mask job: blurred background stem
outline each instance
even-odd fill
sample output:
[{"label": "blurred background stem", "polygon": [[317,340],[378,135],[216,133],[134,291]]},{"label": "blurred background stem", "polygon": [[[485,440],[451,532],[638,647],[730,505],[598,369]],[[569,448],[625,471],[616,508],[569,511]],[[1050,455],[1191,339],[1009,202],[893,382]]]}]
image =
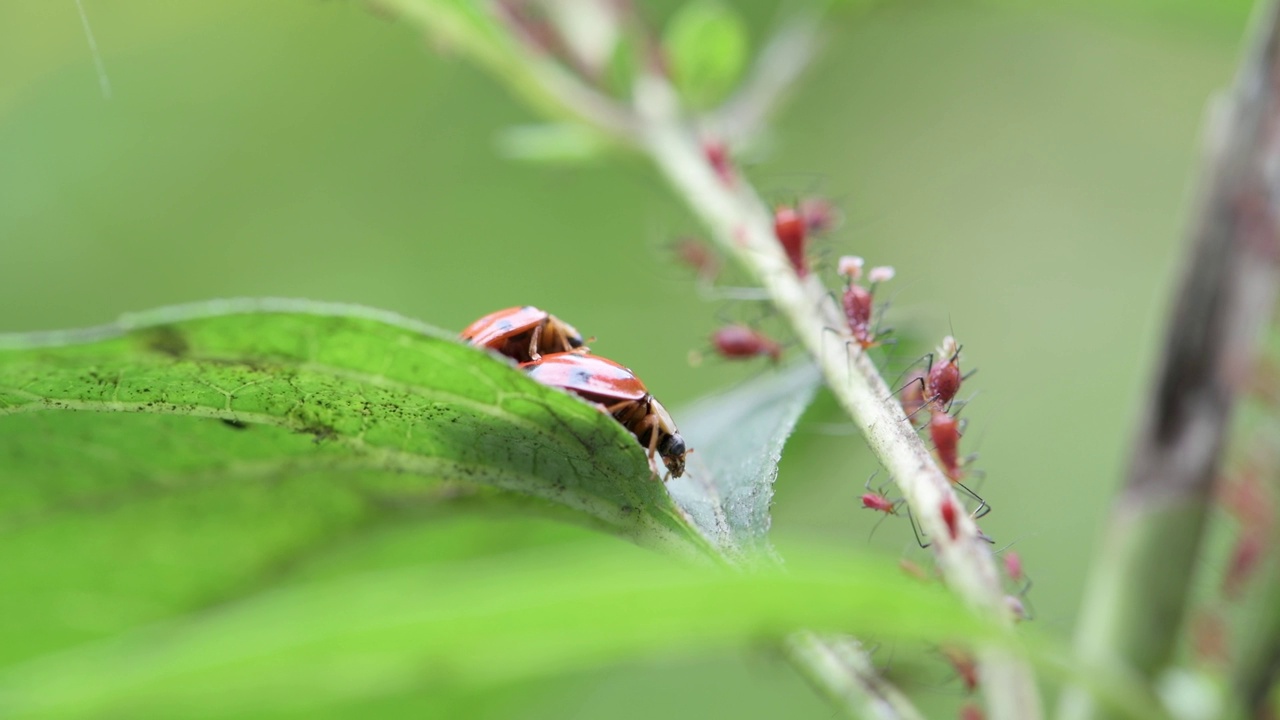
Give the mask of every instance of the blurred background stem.
[{"label": "blurred background stem", "polygon": [[[1076,642],[1081,662],[1098,667],[1128,666],[1153,681],[1172,659],[1201,552],[1213,488],[1235,398],[1248,381],[1261,330],[1272,311],[1276,293],[1277,222],[1280,211],[1280,3],[1268,2],[1255,19],[1254,39],[1243,60],[1233,90],[1211,113],[1199,202],[1190,226],[1188,255],[1167,323],[1164,345],[1124,487],[1116,501],[1093,568]],[[1068,720],[1110,717],[1087,692],[1070,688],[1064,695],[1060,714]]]}]

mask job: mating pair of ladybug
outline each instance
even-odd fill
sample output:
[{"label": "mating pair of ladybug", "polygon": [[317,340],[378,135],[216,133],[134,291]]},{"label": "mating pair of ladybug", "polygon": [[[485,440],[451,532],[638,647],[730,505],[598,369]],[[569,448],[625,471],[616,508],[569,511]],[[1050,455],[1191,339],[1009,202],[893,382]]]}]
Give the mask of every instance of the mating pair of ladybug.
[{"label": "mating pair of ladybug", "polygon": [[684,473],[687,448],[670,415],[631,370],[611,360],[590,354],[581,335],[575,328],[552,315],[533,306],[520,306],[497,311],[484,316],[469,325],[460,335],[469,344],[490,349],[515,360],[531,378],[543,384],[572,392],[592,403],[611,416],[636,437],[640,444],[648,450],[650,460],[659,455],[673,478]]}]

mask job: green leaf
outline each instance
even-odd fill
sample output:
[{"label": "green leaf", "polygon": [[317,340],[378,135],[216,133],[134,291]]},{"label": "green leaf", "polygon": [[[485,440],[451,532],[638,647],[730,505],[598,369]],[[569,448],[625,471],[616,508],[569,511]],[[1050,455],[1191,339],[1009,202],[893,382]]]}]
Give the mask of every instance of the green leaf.
[{"label": "green leaf", "polygon": [[621,545],[575,544],[437,566],[415,565],[321,581],[299,583],[239,603],[0,672],[0,713],[9,718],[36,715],[139,717],[258,714],[283,709],[305,711],[338,702],[423,687],[442,692],[481,688],[658,652],[702,652],[778,639],[799,625],[830,631],[874,632],[880,638],[969,638],[988,631],[940,587],[910,581],[887,561],[798,554],[786,568],[745,574],[717,568],[695,567]]},{"label": "green leaf", "polygon": [[770,523],[769,509],[782,448],[821,382],[821,375],[813,364],[805,362],[785,370],[762,375],[724,394],[703,400],[679,414],[683,435],[694,440],[695,451],[689,456],[686,476],[669,482],[671,495],[707,537],[712,538],[726,554],[735,557],[770,552],[766,534]]},{"label": "green leaf", "polygon": [[712,106],[724,98],[737,82],[747,61],[749,49],[747,28],[735,10],[720,0],[695,0],[681,6],[666,28],[664,43],[674,82],[691,105],[704,109]]},{"label": "green leaf", "polygon": [[402,511],[465,499],[574,520],[641,544],[704,557],[715,552],[673,503],[633,436],[605,415],[568,394],[539,385],[496,357],[458,343],[451,335],[391,314],[342,305],[271,300],[221,302],[150,312],[93,330],[0,336],[0,542],[6,587],[23,591],[0,593],[0,664],[111,633],[235,596],[306,554]]}]

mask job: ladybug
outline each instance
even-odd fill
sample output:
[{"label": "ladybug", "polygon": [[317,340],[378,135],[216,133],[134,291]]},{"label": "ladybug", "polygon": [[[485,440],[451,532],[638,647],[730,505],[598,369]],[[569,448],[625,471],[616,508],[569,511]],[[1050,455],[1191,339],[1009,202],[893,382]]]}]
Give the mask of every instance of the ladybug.
[{"label": "ladybug", "polygon": [[576,351],[587,352],[582,336],[576,329],[554,316],[533,306],[517,306],[488,314],[471,323],[461,334],[461,338],[472,345],[489,348],[522,363],[537,360],[540,356],[539,349],[552,353]]},{"label": "ladybug", "polygon": [[685,468],[686,445],[669,413],[649,392],[637,376],[628,368],[605,358],[573,352],[563,352],[544,355],[539,359],[520,364],[531,378],[545,385],[570,391],[597,405],[632,433],[643,447],[647,447],[650,460],[659,454],[672,477],[681,477]]}]

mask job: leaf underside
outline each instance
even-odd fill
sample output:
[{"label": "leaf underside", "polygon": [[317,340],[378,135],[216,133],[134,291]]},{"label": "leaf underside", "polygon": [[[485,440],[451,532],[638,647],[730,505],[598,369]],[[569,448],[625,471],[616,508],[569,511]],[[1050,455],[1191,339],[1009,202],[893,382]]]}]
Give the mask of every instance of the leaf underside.
[{"label": "leaf underside", "polygon": [[810,405],[822,378],[815,366],[805,361],[782,371],[765,374],[731,391],[701,400],[680,413],[681,426],[686,436],[697,439],[696,451],[689,456],[687,476],[670,481],[668,490],[697,526],[730,557],[743,559],[772,553],[767,537],[770,524],[769,509],[783,447],[804,410]]}]

